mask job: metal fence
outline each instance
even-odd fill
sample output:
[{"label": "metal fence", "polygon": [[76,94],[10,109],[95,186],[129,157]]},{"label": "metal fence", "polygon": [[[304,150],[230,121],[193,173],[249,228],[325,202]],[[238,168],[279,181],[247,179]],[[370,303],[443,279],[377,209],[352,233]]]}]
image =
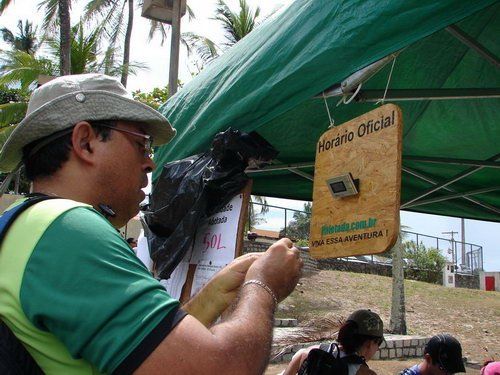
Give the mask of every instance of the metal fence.
[{"label": "metal fence", "polygon": [[415,246],[424,245],[427,249],[432,248],[438,249],[442,255],[444,255],[447,260],[455,265],[456,272],[474,274],[483,270],[483,249],[481,245],[458,241],[453,238],[449,239],[408,231],[401,231],[403,237],[403,241],[408,242],[413,242]]},{"label": "metal fence", "polygon": [[[426,249],[432,248],[436,248],[448,261],[453,263],[458,273],[475,274],[483,270],[483,249],[481,245],[458,241],[452,238],[450,239],[427,235],[410,231],[401,231],[404,243],[412,243],[416,246],[425,246]],[[257,221],[255,217],[251,223],[251,227],[258,225],[263,227],[272,219],[274,228],[279,227],[279,231],[282,235],[287,236],[287,229],[293,219],[293,213],[298,212],[310,216],[309,212],[271,205],[267,205],[255,202],[251,202],[257,215]],[[373,256],[363,256],[358,260],[372,262],[378,262],[377,258]],[[266,206],[268,212],[261,214],[259,209]],[[276,218],[279,218],[277,223]]]}]

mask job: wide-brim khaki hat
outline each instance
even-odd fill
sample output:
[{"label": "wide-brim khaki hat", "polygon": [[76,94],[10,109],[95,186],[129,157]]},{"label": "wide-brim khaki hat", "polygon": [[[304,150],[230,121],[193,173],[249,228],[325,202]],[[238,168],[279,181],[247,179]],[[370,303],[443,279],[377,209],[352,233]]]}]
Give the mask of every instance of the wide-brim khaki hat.
[{"label": "wide-brim khaki hat", "polygon": [[43,85],[34,91],[29,102],[26,117],[18,124],[5,143],[0,153],[0,171],[9,172],[15,169],[20,163],[22,159],[22,148],[32,142],[73,126],[81,121],[117,120],[141,122],[146,125],[144,131],[153,137],[155,147],[167,143],[175,136],[176,132],[165,117],[157,111],[146,105],[134,100],[132,96],[119,81],[114,78],[101,74],[84,74],[80,75],[71,75],[59,77]]}]

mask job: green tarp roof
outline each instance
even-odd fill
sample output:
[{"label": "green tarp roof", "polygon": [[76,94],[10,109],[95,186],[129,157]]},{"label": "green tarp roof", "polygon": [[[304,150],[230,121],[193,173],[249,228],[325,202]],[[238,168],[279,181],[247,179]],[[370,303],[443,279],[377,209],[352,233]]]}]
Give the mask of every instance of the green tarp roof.
[{"label": "green tarp roof", "polygon": [[[254,181],[253,194],[307,200],[312,199],[312,181],[297,174],[313,175],[316,142],[330,124],[321,92],[339,84],[354,73],[391,54],[401,50],[395,62],[386,102],[395,96],[491,96],[487,98],[393,101],[402,108],[404,117],[403,148],[402,208],[413,211],[500,222],[500,140],[500,78],[498,66],[500,25],[500,3],[496,1],[418,0],[394,1],[366,0],[335,1],[297,0],[286,9],[264,23],[210,65],[169,100],[161,109],[179,133],[172,143],[157,150],[154,161],[159,165],[207,150],[214,135],[230,126],[247,132],[255,130],[279,150],[279,164],[303,163],[301,168],[269,171],[252,174]],[[338,125],[374,108],[375,103],[362,100],[336,106],[339,96],[326,99],[334,121]],[[362,85],[358,98],[380,97],[385,89],[392,61]],[[433,187],[456,180],[445,187],[430,193]],[[436,202],[429,200],[449,196],[456,197]],[[426,193],[430,194],[415,202],[410,202]],[[465,43],[452,34],[462,35]],[[459,194],[469,194],[465,199]]]}]

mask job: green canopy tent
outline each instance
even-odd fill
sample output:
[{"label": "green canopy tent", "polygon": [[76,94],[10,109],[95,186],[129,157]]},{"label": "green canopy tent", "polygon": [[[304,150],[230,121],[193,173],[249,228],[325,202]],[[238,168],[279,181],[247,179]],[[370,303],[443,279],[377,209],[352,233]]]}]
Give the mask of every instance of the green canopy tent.
[{"label": "green canopy tent", "polygon": [[[394,102],[402,108],[404,119],[403,146],[402,208],[412,211],[500,222],[500,82],[499,67],[500,3],[492,0],[463,1],[443,0],[420,0],[394,1],[366,0],[335,1],[298,0],[268,20],[210,65],[160,108],[179,133],[174,141],[156,151],[155,160],[159,165],[207,150],[215,133],[231,127],[247,132],[256,131],[280,151],[276,164],[260,171],[248,172],[254,180],[253,194],[311,201],[316,141],[330,125],[326,104],[333,120],[338,125],[372,109],[385,94],[385,102]],[[351,95],[357,91],[357,96],[336,106],[343,95]],[[157,178],[161,168],[152,177]]]}]

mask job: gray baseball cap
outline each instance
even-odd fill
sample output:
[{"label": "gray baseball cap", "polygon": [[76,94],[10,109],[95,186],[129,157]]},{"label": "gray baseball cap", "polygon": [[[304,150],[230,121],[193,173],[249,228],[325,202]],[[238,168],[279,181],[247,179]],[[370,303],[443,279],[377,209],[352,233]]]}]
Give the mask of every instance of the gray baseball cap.
[{"label": "gray baseball cap", "polygon": [[22,148],[32,142],[73,126],[81,121],[113,120],[134,121],[146,124],[145,131],[154,138],[154,146],[167,143],[175,136],[176,132],[165,117],[157,111],[146,105],[134,100],[132,96],[119,81],[112,77],[95,73],[91,74],[71,75],[59,77],[43,85],[34,91],[30,99],[25,118],[18,124],[5,143],[0,153],[0,171],[9,172],[15,169],[22,160]]},{"label": "gray baseball cap", "polygon": [[358,329],[357,334],[364,335],[383,338],[383,322],[378,314],[368,309],[362,309],[354,312],[346,319],[349,321],[353,321],[358,324]]}]

